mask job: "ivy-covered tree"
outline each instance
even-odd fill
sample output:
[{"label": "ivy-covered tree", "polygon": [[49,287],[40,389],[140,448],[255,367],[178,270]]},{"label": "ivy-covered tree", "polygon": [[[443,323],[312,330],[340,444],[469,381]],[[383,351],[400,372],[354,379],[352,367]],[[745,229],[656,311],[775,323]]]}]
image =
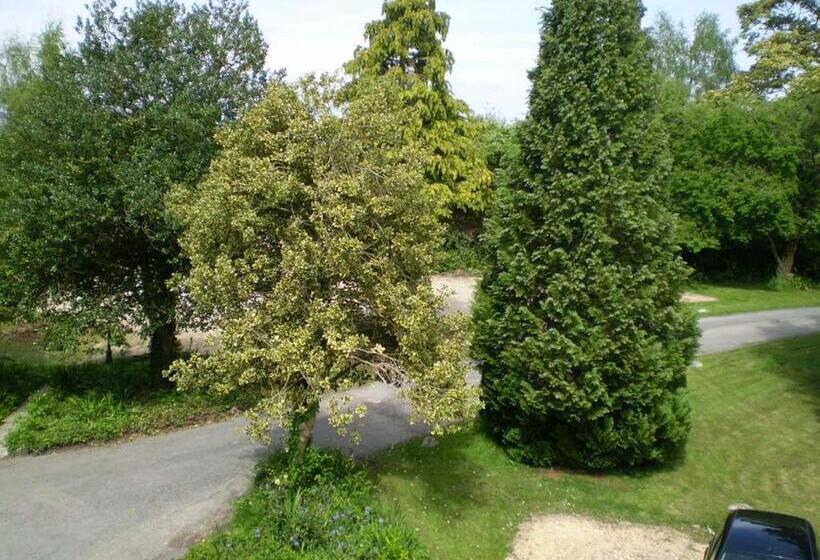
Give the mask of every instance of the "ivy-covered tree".
[{"label": "ivy-covered tree", "polygon": [[756,0],[739,6],[738,11],[747,52],[756,59],[750,69],[740,74],[730,88],[735,92],[749,92],[762,96],[787,90],[799,96],[820,94],[820,27],[820,4],[815,0]]},{"label": "ivy-covered tree", "polygon": [[482,280],[475,310],[474,348],[480,361],[487,424],[513,458],[537,465],[558,464],[600,469],[667,461],[684,446],[690,426],[685,373],[697,347],[696,322],[679,301],[688,273],[672,241],[672,221],[662,201],[662,185],[668,170],[668,156],[655,112],[656,97],[647,35],[639,28],[643,10],[639,0],[555,0],[543,16],[540,56],[531,76],[530,110],[521,130],[523,181],[499,191],[497,207],[489,222],[487,235],[493,249],[491,266]]},{"label": "ivy-covered tree", "polygon": [[405,103],[417,110],[421,118],[415,130],[408,130],[408,136],[420,138],[431,147],[426,164],[427,190],[436,201],[441,213],[445,214],[452,210],[480,211],[488,200],[491,176],[476,144],[477,131],[466,103],[454,97],[447,79],[454,62],[452,53],[443,46],[449,30],[449,15],[436,11],[436,0],[385,0],[382,9],[382,19],[367,23],[365,30],[366,46],[357,48],[353,59],[345,65],[345,69],[354,79],[349,93],[355,97],[358,82],[382,75],[389,75],[399,83],[405,91]]},{"label": "ivy-covered tree", "polygon": [[2,241],[3,273],[15,281],[0,283],[7,296],[23,312],[59,326],[59,332],[79,334],[89,328],[99,333],[139,327],[150,339],[152,368],[160,372],[174,359],[179,300],[168,284],[174,274],[187,267],[178,245],[179,226],[166,209],[163,199],[173,184],[195,186],[216,153],[215,131],[261,97],[267,78],[264,68],[267,47],[244,1],[227,0],[187,8],[175,0],[139,1],[134,9],[116,10],[114,2],[97,0],[89,8],[88,16],[78,23],[79,48],[67,48],[56,31],[46,34],[31,74],[4,87],[1,99],[5,113],[0,135],[0,177],[6,198],[0,212],[0,230],[8,233]]},{"label": "ivy-covered tree", "polygon": [[335,81],[308,79],[296,90],[283,85],[272,85],[265,98],[236,124],[218,134],[222,152],[196,191],[178,190],[172,209],[186,227],[181,241],[192,267],[183,287],[195,300],[199,312],[222,331],[217,351],[176,363],[172,370],[179,386],[204,388],[222,394],[238,391],[261,395],[250,413],[249,434],[265,440],[272,422],[291,428],[290,449],[302,453],[309,443],[320,401],[326,394],[336,394],[330,410],[330,423],[343,433],[365,409],[348,410],[340,392],[376,378],[402,387],[418,418],[440,431],[475,412],[478,402],[475,389],[466,385],[468,355],[461,317],[441,317],[443,302],[428,283],[434,253],[441,231],[433,201],[422,194],[423,164],[427,148],[418,140],[407,140],[405,131],[418,117],[403,106],[403,92],[385,79],[360,84],[357,97],[346,104]]}]

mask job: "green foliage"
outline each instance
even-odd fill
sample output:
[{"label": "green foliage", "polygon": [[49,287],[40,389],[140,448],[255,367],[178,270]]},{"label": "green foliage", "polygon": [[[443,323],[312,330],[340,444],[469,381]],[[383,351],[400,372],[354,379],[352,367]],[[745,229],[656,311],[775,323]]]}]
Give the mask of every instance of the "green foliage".
[{"label": "green foliage", "polygon": [[235,559],[306,560],[333,560],[340,558],[355,560],[425,560],[429,557],[413,533],[398,525],[375,504],[370,483],[364,471],[351,460],[337,453],[308,450],[302,464],[295,464],[287,454],[276,454],[260,467],[256,488],[238,502],[234,520],[226,530],[195,547],[188,555],[189,560]]},{"label": "green foliage", "polygon": [[65,45],[58,29],[43,35],[36,59],[25,63],[25,51],[8,50],[5,69],[15,78],[3,80],[0,102],[5,113],[0,135],[0,178],[4,199],[0,214],[0,249],[3,253],[0,288],[20,310],[43,319],[75,322],[75,328],[63,326],[61,333],[73,336],[89,330],[99,335],[138,327],[151,336],[156,369],[161,369],[174,352],[177,300],[166,284],[174,272],[187,267],[177,242],[179,228],[166,209],[163,198],[172,185],[195,186],[216,153],[215,131],[260,97],[268,77],[263,69],[267,47],[244,2],[231,0],[187,8],[175,0],[137,3],[136,8],[116,11],[113,2],[96,0],[89,8],[88,16],[78,23],[79,44],[76,50]]},{"label": "green foliage", "polygon": [[0,365],[0,402],[5,402],[1,394],[11,395],[17,406],[37,389],[47,384],[47,390],[33,396],[27,405],[27,414],[19,419],[5,439],[10,453],[39,453],[55,447],[84,443],[115,440],[131,434],[148,434],[228,416],[233,407],[243,408],[251,403],[252,395],[244,395],[233,399],[209,397],[200,393],[181,393],[168,384],[157,380],[146,361],[121,360],[110,364],[35,365],[25,364]]},{"label": "green foliage", "polygon": [[541,466],[556,463],[601,469],[669,460],[685,443],[689,427],[685,372],[698,344],[693,316],[679,302],[688,273],[672,241],[672,221],[662,205],[661,188],[667,169],[665,143],[654,111],[655,97],[647,36],[639,29],[642,12],[638,0],[556,0],[545,14],[539,63],[531,75],[530,113],[521,130],[524,181],[497,192],[496,209],[487,226],[487,238],[492,249],[490,269],[484,276],[476,303],[474,349],[481,362],[487,421],[513,458]]},{"label": "green foliage", "polygon": [[791,274],[791,266],[783,268],[788,257],[793,260],[797,244],[814,239],[820,234],[820,200],[817,187],[816,140],[817,107],[787,99],[766,102],[747,98],[722,98],[687,106],[667,118],[675,161],[668,184],[672,209],[679,215],[677,239],[689,251],[696,253],[705,250],[757,244],[764,248],[761,259],[771,259],[771,250],[781,269]]},{"label": "green foliage", "polygon": [[730,36],[730,31],[721,29],[717,14],[705,13],[699,15],[695,22],[693,36],[691,40],[683,23],[675,25],[666,13],[661,12],[651,30],[653,66],[661,84],[660,99],[662,108],[666,109],[684,104],[690,100],[695,99],[710,91],[719,90],[728,84],[737,69],[734,57],[734,47],[737,41]]},{"label": "green foliage", "polygon": [[800,154],[800,135],[792,114],[780,104],[756,102],[751,103],[737,102],[710,103],[706,102],[686,107],[671,119],[669,127],[675,161],[669,183],[671,206],[679,216],[678,239],[683,246],[694,252],[732,242],[747,243],[759,237],[768,235],[785,236],[794,235],[796,228],[796,217],[791,203],[798,191],[798,162]]},{"label": "green foliage", "polygon": [[[250,415],[250,434],[266,440],[271,421],[287,427],[308,422],[322,396],[378,378],[402,386],[418,417],[438,431],[475,411],[477,396],[465,383],[468,358],[462,317],[439,317],[443,302],[428,283],[440,230],[433,201],[422,195],[424,146],[403,135],[414,112],[403,109],[402,92],[391,80],[374,80],[351,101],[346,102],[336,81],[307,79],[296,89],[274,84],[260,103],[218,137],[223,151],[195,192],[177,190],[173,209],[186,228],[181,243],[192,263],[191,273],[183,282],[184,290],[194,298],[202,315],[211,318],[222,334],[219,350],[209,356],[195,355],[173,367],[174,377],[184,388],[201,387],[222,394],[258,388],[262,396]],[[342,432],[366,409],[346,410],[344,397],[339,392],[331,405],[331,423]]]},{"label": "green foliage", "polygon": [[443,47],[449,28],[449,15],[436,11],[436,0],[385,0],[382,9],[383,18],[367,24],[365,31],[367,46],[357,48],[353,59],[345,65],[345,70],[355,79],[349,94],[355,97],[358,82],[387,74],[404,88],[403,102],[417,112],[420,119],[418,126],[408,129],[406,134],[430,147],[425,161],[426,189],[437,203],[442,214],[454,209],[481,211],[487,202],[491,177],[477,146],[477,128],[466,103],[453,97],[447,78],[454,63],[452,53]]},{"label": "green foliage", "polygon": [[485,259],[481,255],[477,240],[466,233],[454,228],[450,228],[445,235],[444,240],[439,250],[439,254],[435,266],[435,272],[441,272],[462,271],[474,273],[480,273],[486,265]]},{"label": "green foliage", "polygon": [[820,95],[820,4],[815,0],[754,0],[739,7],[738,11],[747,52],[756,59],[750,69],[741,73],[732,85],[732,92],[748,92],[762,97],[785,90],[799,96]]}]

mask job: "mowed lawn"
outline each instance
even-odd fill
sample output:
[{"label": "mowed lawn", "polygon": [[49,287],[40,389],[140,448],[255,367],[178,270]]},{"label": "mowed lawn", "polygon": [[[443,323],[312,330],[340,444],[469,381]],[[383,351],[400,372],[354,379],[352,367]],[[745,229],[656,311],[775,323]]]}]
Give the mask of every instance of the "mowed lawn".
[{"label": "mowed lawn", "polygon": [[738,284],[727,285],[708,283],[699,283],[689,286],[688,291],[702,295],[718,298],[716,302],[689,304],[700,311],[700,316],[711,316],[760,311],[783,308],[806,307],[820,306],[820,288],[812,287],[801,289],[790,287],[775,288],[766,283]]},{"label": "mowed lawn", "polygon": [[504,559],[520,522],[537,513],[570,512],[603,518],[670,525],[684,530],[705,541],[709,538],[705,528],[718,528],[730,504],[744,502],[757,508],[781,511],[807,517],[817,526],[820,520],[820,335],[763,345],[703,358],[704,368],[690,370],[689,380],[693,413],[693,429],[685,457],[676,466],[628,474],[592,475],[524,467],[513,463],[475,426],[463,433],[443,439],[436,448],[424,448],[416,441],[374,458],[370,466],[381,500],[418,534],[436,559]]}]

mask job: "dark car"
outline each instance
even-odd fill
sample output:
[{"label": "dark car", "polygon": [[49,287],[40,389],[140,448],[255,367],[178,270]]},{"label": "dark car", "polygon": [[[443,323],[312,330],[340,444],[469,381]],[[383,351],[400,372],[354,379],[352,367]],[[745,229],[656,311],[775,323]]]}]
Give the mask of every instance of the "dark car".
[{"label": "dark car", "polygon": [[715,536],[704,556],[705,560],[818,560],[816,543],[814,531],[810,523],[805,519],[777,513],[748,510],[736,510],[729,515],[721,532]]}]

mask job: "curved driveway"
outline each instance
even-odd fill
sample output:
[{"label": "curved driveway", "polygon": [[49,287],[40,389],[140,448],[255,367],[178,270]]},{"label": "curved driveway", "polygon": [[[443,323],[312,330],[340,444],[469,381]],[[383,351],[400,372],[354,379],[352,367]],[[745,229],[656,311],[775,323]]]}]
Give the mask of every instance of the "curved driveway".
[{"label": "curved driveway", "polygon": [[[95,448],[80,448],[34,457],[19,457],[0,461],[0,558],[5,560],[42,559],[140,559],[177,558],[230,513],[232,502],[250,486],[255,463],[269,450],[247,440],[241,431],[242,420],[234,420],[126,443]],[[820,307],[703,319],[702,353],[720,352],[750,343],[820,332]],[[323,417],[317,427],[316,441],[318,445],[338,447],[363,455],[424,434],[424,427],[408,425],[406,405],[397,397],[395,389],[378,384],[355,391],[353,403],[368,403],[368,418],[361,428],[364,444],[355,448],[336,437]],[[469,309],[472,281],[464,278],[438,281],[455,288],[450,309]]]}]

